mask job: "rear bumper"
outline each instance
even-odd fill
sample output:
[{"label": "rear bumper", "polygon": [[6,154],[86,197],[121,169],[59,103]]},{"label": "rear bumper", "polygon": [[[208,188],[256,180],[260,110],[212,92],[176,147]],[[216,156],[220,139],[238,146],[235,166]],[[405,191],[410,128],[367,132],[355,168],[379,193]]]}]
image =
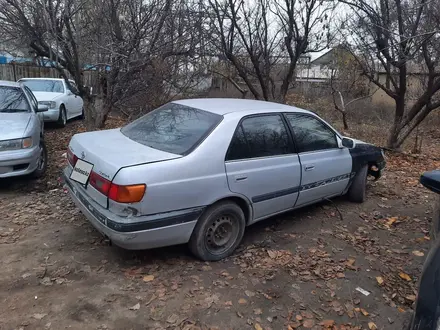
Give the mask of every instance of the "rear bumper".
[{"label": "rear bumper", "polygon": [[59,109],[50,109],[47,111],[43,112],[43,117],[45,122],[53,122],[58,120],[59,118]]},{"label": "rear bumper", "polygon": [[30,174],[36,170],[38,161],[40,155],[40,151],[38,145],[30,149],[25,149],[10,151],[6,151],[0,152],[0,178],[5,178],[18,176]]},{"label": "rear bumper", "polygon": [[63,171],[63,179],[73,201],[94,227],[102,234],[107,237],[116,245],[129,250],[139,250],[188,243],[198,218],[203,211],[203,208],[196,208],[144,216],[124,218],[116,215],[104,208],[82,193],[79,184],[69,179],[68,169]]}]

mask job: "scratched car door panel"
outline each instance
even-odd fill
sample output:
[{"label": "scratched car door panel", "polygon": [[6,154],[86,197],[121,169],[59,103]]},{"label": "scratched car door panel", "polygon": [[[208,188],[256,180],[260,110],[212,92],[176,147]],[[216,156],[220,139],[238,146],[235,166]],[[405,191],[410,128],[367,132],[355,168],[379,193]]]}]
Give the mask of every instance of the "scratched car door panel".
[{"label": "scratched car door panel", "polygon": [[352,161],[348,148],[338,148],[336,133],[323,122],[316,117],[306,114],[286,114],[287,120],[292,128],[294,134],[296,146],[298,150],[301,164],[302,176],[301,185],[298,200],[296,206],[308,204],[330,197],[341,194],[346,188],[350,179],[352,167]]},{"label": "scratched car door panel", "polygon": [[276,114],[245,117],[240,123],[231,142],[225,163],[230,191],[246,196],[252,202],[253,210],[253,222],[293,207],[297,199],[300,185],[301,170],[298,155],[294,152],[289,134],[281,115]]}]

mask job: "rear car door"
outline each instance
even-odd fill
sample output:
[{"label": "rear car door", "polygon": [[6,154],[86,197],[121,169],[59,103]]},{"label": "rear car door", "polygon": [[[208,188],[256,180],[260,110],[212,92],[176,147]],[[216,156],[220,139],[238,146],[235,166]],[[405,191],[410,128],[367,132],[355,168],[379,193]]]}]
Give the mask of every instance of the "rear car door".
[{"label": "rear car door", "polygon": [[325,123],[317,117],[310,114],[296,113],[288,113],[284,115],[292,129],[301,164],[302,177],[301,184],[301,188],[296,206],[299,206],[316,202],[323,199],[342,194],[347,187],[350,179],[352,168],[352,159],[348,148],[339,148],[336,133]]},{"label": "rear car door", "polygon": [[225,165],[229,187],[231,191],[245,196],[251,201],[253,208],[253,222],[294,207],[298,194],[301,177],[299,158],[294,149],[291,136],[284,119],[281,114],[271,113],[244,117],[239,124],[233,137],[226,156]]}]

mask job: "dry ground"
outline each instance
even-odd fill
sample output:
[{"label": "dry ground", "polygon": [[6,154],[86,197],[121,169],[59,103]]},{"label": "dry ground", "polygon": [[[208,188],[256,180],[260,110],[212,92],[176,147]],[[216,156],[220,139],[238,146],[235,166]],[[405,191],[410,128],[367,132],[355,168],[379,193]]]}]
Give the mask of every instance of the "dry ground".
[{"label": "dry ground", "polygon": [[[432,195],[417,183],[420,173],[440,166],[431,156],[388,155],[388,168],[381,180],[369,184],[368,201],[361,205],[352,204],[341,198],[269,219],[248,228],[243,242],[234,256],[218,263],[206,263],[195,260],[184,246],[132,252],[109,246],[77,210],[58,181],[59,170],[64,164],[63,156],[70,136],[83,128],[81,122],[72,122],[64,129],[49,129],[46,134],[50,152],[51,167],[45,179],[31,182],[28,178],[0,182],[0,256],[2,263],[0,274],[0,329],[251,329],[301,329],[305,328],[360,329],[402,329],[403,318],[412,305],[422,264],[429,248],[429,234]],[[438,141],[434,140],[426,148],[432,156]],[[359,287],[369,292],[368,297],[355,289]]]}]

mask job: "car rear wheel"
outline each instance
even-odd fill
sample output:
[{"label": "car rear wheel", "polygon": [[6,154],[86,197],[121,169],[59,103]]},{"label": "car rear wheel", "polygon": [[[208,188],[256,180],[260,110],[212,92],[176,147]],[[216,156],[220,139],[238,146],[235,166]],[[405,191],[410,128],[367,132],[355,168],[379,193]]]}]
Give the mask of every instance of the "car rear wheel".
[{"label": "car rear wheel", "polygon": [[205,261],[218,261],[232,254],[240,243],[244,234],[246,224],[244,214],[241,208],[236,204],[232,202],[221,202],[208,208],[199,220],[194,230],[189,243],[190,249],[195,256]]},{"label": "car rear wheel", "polygon": [[350,201],[357,203],[362,203],[365,201],[366,195],[366,189],[368,170],[368,165],[365,165],[365,166],[361,168],[354,178],[352,184],[349,189],[347,194]]},{"label": "car rear wheel", "polygon": [[65,127],[67,122],[67,118],[65,106],[63,105],[61,105],[59,111],[59,117],[57,123],[59,127]]},{"label": "car rear wheel", "polygon": [[47,167],[47,149],[44,141],[40,139],[40,152],[39,157],[37,163],[37,167],[35,171],[33,172],[32,176],[36,178],[39,178],[43,176],[46,171]]}]

